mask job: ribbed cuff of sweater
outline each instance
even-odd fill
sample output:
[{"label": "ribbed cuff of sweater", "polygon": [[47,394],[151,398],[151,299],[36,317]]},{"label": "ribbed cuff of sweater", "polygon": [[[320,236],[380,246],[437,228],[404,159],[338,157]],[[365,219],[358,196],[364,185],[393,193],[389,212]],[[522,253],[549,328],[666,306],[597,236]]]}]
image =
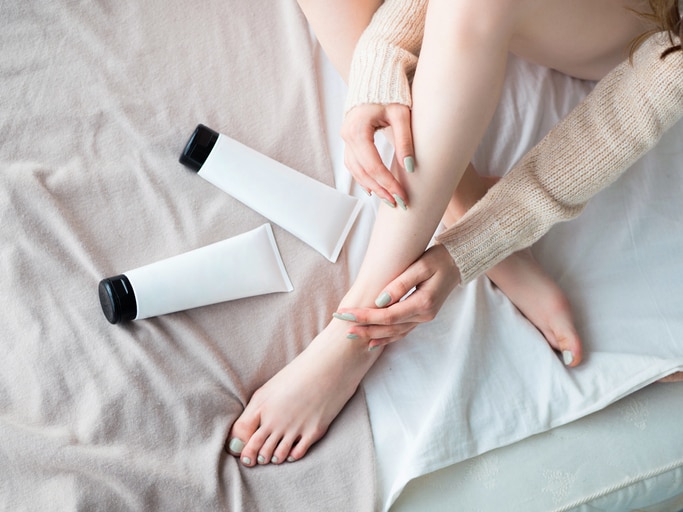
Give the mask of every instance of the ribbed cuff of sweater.
[{"label": "ribbed cuff of sweater", "polygon": [[[465,284],[486,272],[509,255],[530,245],[546,233],[553,224],[573,218],[580,214],[586,203],[570,204],[554,201],[545,190],[538,187],[533,176],[522,166],[513,170],[506,179],[495,186],[455,225],[441,234],[438,239],[451,254],[461,274],[461,282]],[[535,164],[531,161],[526,161],[532,168]]]},{"label": "ribbed cuff of sweater", "polygon": [[345,108],[346,112],[361,104],[384,104],[397,103],[411,107],[411,94],[408,73],[415,68],[417,58],[399,47],[385,45],[375,41],[365,45],[365,51],[358,53],[354,59],[349,78],[349,89]]},{"label": "ribbed cuff of sweater", "polygon": [[384,104],[397,103],[411,107],[411,82],[416,66],[424,32],[424,25],[428,0],[385,0],[375,14],[370,24],[359,39],[352,59],[349,77],[349,90],[345,107],[345,112],[360,104]]}]

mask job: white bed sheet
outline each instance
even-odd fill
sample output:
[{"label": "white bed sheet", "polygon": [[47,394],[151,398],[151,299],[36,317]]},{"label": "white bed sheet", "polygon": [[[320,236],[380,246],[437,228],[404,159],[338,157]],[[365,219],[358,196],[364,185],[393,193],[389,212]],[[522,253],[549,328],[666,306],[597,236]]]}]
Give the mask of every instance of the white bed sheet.
[{"label": "white bed sheet", "polygon": [[683,382],[650,385],[600,411],[576,421],[459,463],[411,481],[391,508],[392,512],[409,512],[426,509],[430,512],[466,511],[545,512],[677,512],[683,510],[683,443],[671,441],[680,440],[683,421]]},{"label": "white bed sheet", "polygon": [[[377,455],[378,476],[385,510],[395,501],[406,484],[412,479],[565,424],[599,410],[666,375],[683,368],[683,316],[680,311],[683,277],[680,255],[683,251],[683,214],[678,197],[683,187],[683,122],[664,136],[658,147],[634,165],[617,183],[597,196],[577,220],[557,226],[532,248],[537,258],[568,294],[585,347],[585,363],[573,370],[566,369],[539,333],[485,277],[454,291],[435,321],[419,327],[405,340],[390,347],[364,381]],[[592,84],[511,58],[502,102],[476,156],[475,165],[482,174],[502,175],[592,88]],[[345,87],[321,55],[329,142],[336,170],[337,187],[363,198],[343,167],[341,139],[337,136]],[[353,270],[359,265],[377,204],[365,197],[366,207],[347,246]],[[385,142],[379,141],[387,158],[390,154]]]}]

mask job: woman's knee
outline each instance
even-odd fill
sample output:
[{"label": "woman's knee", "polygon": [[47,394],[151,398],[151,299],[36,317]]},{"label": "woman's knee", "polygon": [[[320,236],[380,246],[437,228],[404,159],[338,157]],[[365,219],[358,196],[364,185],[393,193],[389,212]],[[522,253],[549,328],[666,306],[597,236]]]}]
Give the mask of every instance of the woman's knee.
[{"label": "woman's knee", "polygon": [[449,23],[453,36],[474,44],[500,40],[508,40],[513,35],[521,15],[522,7],[528,2],[520,0],[430,0],[428,8],[432,18],[438,19],[440,23]]}]

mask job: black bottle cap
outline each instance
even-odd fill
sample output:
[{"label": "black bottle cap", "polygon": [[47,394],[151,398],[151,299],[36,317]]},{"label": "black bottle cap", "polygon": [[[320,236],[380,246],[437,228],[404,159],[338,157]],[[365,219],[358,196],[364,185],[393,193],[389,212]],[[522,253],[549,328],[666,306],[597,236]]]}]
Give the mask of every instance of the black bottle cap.
[{"label": "black bottle cap", "polygon": [[183,152],[180,157],[179,162],[198,173],[214,146],[219,135],[217,132],[201,124],[199,124],[189,139]]},{"label": "black bottle cap", "polygon": [[98,288],[100,301],[104,315],[111,324],[115,324],[119,322],[125,322],[136,319],[137,313],[137,305],[133,289],[128,279],[124,274],[112,277],[103,279],[99,284]]}]

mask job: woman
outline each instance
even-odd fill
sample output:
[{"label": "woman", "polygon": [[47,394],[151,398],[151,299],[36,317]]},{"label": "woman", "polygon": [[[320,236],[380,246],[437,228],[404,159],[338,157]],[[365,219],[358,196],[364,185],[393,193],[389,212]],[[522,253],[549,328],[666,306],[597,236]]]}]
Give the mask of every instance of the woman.
[{"label": "woman", "polygon": [[[434,294],[423,288],[411,296],[414,311],[420,309],[419,300],[443,301],[448,288],[487,269],[517,249],[528,246],[555,222],[578,214],[586,200],[611,181],[635,159],[654,145],[660,134],[683,114],[683,55],[678,49],[661,61],[658,55],[672,45],[660,37],[649,38],[634,56],[634,65],[622,64],[608,74],[623,58],[631,40],[647,29],[642,18],[627,8],[658,12],[661,27],[672,28],[657,9],[674,9],[673,2],[652,2],[650,7],[627,1],[494,0],[409,2],[386,0],[366,33],[370,33],[389,18],[385,39],[417,41],[420,54],[411,88],[412,110],[397,106],[402,123],[391,113],[360,117],[390,120],[399,161],[414,155],[414,173],[408,158],[404,166],[394,165],[395,181],[380,168],[365,165],[372,156],[368,144],[356,143],[347,162],[354,175],[364,172],[374,183],[360,174],[356,179],[392,204],[405,202],[407,209],[381,205],[369,246],[357,279],[340,304],[339,313],[296,359],[257,391],[231,430],[227,448],[247,466],[298,460],[324,433],[383,350],[368,351],[368,339],[350,330],[348,320],[363,320],[348,312],[372,308],[387,284],[403,274],[418,258],[436,271],[426,284],[434,283]],[[589,99],[581,105],[453,227],[443,234],[439,245],[422,255],[458,184],[496,106],[508,51],[582,78],[604,78]],[[333,63],[346,76],[355,42],[368,24],[378,2],[299,1]],[[596,159],[597,174],[576,162],[576,146],[594,142],[594,131],[618,141],[622,139],[625,126],[631,143],[621,148],[594,147],[608,156]],[[382,343],[398,339],[408,323],[372,327],[382,330]],[[559,153],[577,174],[567,177],[567,169],[551,170]],[[521,205],[544,205],[543,214],[519,215]],[[409,61],[414,54],[389,43],[388,49]],[[575,341],[570,349],[576,365],[580,359],[580,345]],[[396,128],[410,118],[411,145],[405,131]],[[347,119],[367,108],[359,106],[350,110]],[[585,176],[578,191],[569,186]],[[546,205],[553,207],[550,215],[544,214]],[[398,149],[412,146],[415,152]],[[519,202],[530,194],[532,201]],[[575,132],[577,122],[583,130]],[[391,292],[389,303],[397,297]]]},{"label": "woman", "polygon": [[[557,205],[525,204],[526,209],[537,208],[524,219],[509,214],[510,201],[528,203],[529,197],[525,189],[533,189],[527,182],[523,187],[520,179],[524,174],[521,169],[529,170],[535,165],[534,173],[539,176],[549,171],[551,176],[561,176],[551,171],[561,168],[557,163],[547,169],[541,168],[531,160],[541,154],[550,163],[556,162],[561,152],[547,150],[554,144],[552,140],[562,138],[562,131],[556,130],[549,141],[532,151],[518,167],[515,183],[510,177],[505,179],[505,185],[495,197],[491,195],[463,222],[459,223],[440,238],[448,244],[451,252],[466,280],[488,269],[487,273],[513,301],[546,336],[553,346],[557,347],[552,338],[553,332],[547,329],[547,323],[541,315],[553,312],[553,308],[540,309],[526,299],[525,295],[539,296],[537,284],[542,287],[542,291],[559,299],[558,307],[554,308],[555,319],[559,310],[559,321],[568,320],[568,308],[564,310],[559,291],[552,292],[552,284],[547,283],[537,267],[528,261],[528,255],[512,255],[498,265],[494,264],[515,249],[527,247],[542,235],[552,224],[575,216],[588,198],[608,183],[604,180],[615,180],[620,171],[642,153],[639,147],[618,148],[610,167],[616,176],[597,168],[595,175],[583,173],[584,179],[592,179],[593,183],[583,183],[583,196],[568,198],[575,202],[574,207],[542,216],[541,207],[557,209]],[[395,324],[392,330],[374,328],[367,326],[358,329],[368,339],[386,336],[384,341],[374,341],[370,343],[379,344],[398,338],[409,329],[408,325],[414,322],[432,318],[440,305],[438,299],[436,305],[428,309],[409,302],[399,304],[392,300],[386,304],[395,304],[390,310],[380,311],[374,309],[344,311],[355,315],[362,324]],[[428,253],[385,289],[384,296],[399,298],[414,286],[422,283],[425,278],[447,264],[448,260],[443,255],[440,268],[436,256]],[[450,225],[458,218],[478,199],[477,193],[466,193],[478,187],[479,195],[484,186],[469,167],[465,173],[443,219]],[[676,3],[672,1],[666,2],[650,2],[651,19],[656,30],[665,29],[671,34],[681,33],[680,15]],[[369,149],[373,144],[362,137],[347,136],[347,152],[365,156],[365,166],[369,169],[375,168],[377,176],[388,175],[375,153]],[[389,120],[377,118],[378,105],[361,105],[347,116],[344,131],[352,133],[359,131],[353,127],[361,118],[367,127],[384,123],[394,125]],[[479,233],[477,241],[472,238],[472,232],[480,232],[479,225],[486,226],[482,219],[486,214],[497,215],[497,221],[506,225],[508,230],[504,237],[498,232],[496,240],[498,250],[492,246],[493,239],[487,234]],[[562,174],[574,181],[582,172],[579,166],[586,163],[571,157],[564,165],[572,167]],[[594,99],[590,104],[583,107],[582,114],[574,112],[573,117],[576,122],[591,109],[595,110],[605,106],[605,101]],[[360,52],[368,52],[367,47],[377,46],[377,31],[368,38],[369,29],[359,47]],[[350,106],[363,103],[357,99],[368,91],[357,90],[350,95]],[[665,39],[662,43],[666,46],[660,52],[680,51],[680,47]],[[605,125],[606,119],[601,119],[606,129],[600,136],[609,137],[608,129],[622,130],[620,124],[609,126]],[[410,144],[406,143],[402,149],[397,146],[397,153],[411,154]],[[564,135],[575,138],[579,129],[574,125],[572,134],[565,130]],[[362,76],[364,59],[355,59],[360,62],[356,73]],[[633,133],[631,136],[644,142],[647,135]],[[364,171],[356,169],[355,175],[367,181]],[[514,196],[508,195],[513,187],[517,187],[521,194]],[[634,95],[629,98],[636,109],[639,96]],[[582,134],[592,138],[597,134],[585,129]],[[374,78],[366,76],[356,82],[372,82]],[[514,275],[523,277],[524,283],[514,282]],[[399,66],[398,61],[390,64],[383,63],[384,67]],[[662,75],[664,80],[675,80],[675,76]],[[392,187],[401,186],[390,178],[389,182]],[[633,119],[624,119],[626,125],[633,125]],[[398,131],[409,131],[409,127],[399,126]],[[502,219],[503,208],[508,208],[508,214]],[[401,98],[403,93],[396,93],[394,88],[394,98]],[[637,42],[642,42],[649,33],[645,33]],[[578,143],[572,145],[570,151],[579,147]],[[572,185],[576,190],[579,186],[578,181]],[[400,123],[400,118],[393,113],[395,120]],[[655,140],[650,136],[649,148]],[[396,108],[395,104],[382,108]],[[544,190],[544,194],[550,194],[551,190]],[[621,75],[615,74],[613,82]],[[526,235],[522,235],[521,229],[526,230]],[[431,288],[439,289],[432,283]],[[476,247],[476,257],[472,247]],[[469,244],[470,250],[464,249]],[[562,332],[556,328],[555,333]]]}]

